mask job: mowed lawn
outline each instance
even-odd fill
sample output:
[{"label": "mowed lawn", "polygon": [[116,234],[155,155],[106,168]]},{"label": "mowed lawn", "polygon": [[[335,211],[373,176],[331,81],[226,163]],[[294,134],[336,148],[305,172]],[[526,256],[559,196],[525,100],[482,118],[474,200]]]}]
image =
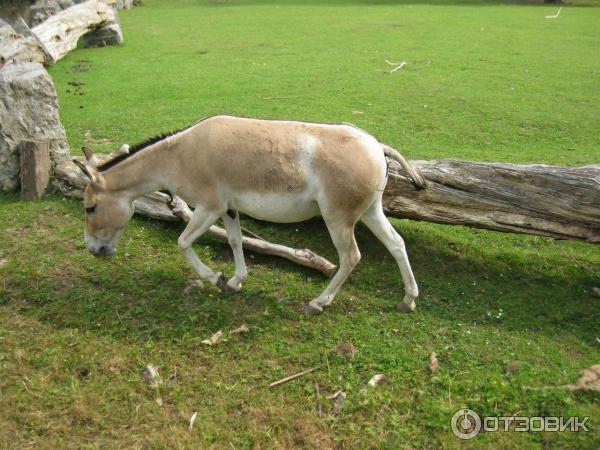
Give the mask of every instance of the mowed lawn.
[{"label": "mowed lawn", "polygon": [[[176,240],[183,227],[136,217],[128,227],[113,259],[94,259],[83,246],[83,206],[56,194],[41,202],[21,203],[16,195],[0,195],[0,448],[482,448],[600,448],[600,394],[551,388],[575,382],[582,369],[600,362],[600,299],[591,289],[600,286],[600,248],[591,245],[393,219],[393,223],[405,239],[421,293],[415,313],[402,315],[394,308],[404,294],[396,263],[363,225],[356,228],[363,259],[331,307],[321,316],[305,316],[304,303],[318,295],[328,282],[322,275],[275,258],[246,253],[250,274],[241,293],[223,295],[213,288],[188,288],[197,277],[177,250]],[[220,112],[255,117],[355,123],[413,159],[443,158],[578,165],[600,163],[600,8],[566,5],[558,19],[544,19],[558,10],[556,6],[503,4],[495,2],[366,2],[145,0],[145,6],[119,12],[126,40],[124,46],[76,50],[50,69],[58,90],[63,123],[75,154],[83,143],[98,151],[109,151]],[[450,430],[450,417],[463,406],[486,416],[590,416],[588,432],[485,433],[470,441],[459,441]],[[291,225],[266,224],[244,218],[244,225],[271,241],[313,250],[335,261],[335,252],[321,220]],[[230,276],[234,261],[227,245],[202,237],[195,248],[203,260]],[[319,370],[282,386],[268,389],[269,382],[320,364]],[[148,387],[141,375],[146,364],[158,366],[163,383],[157,388]],[[324,397],[342,388],[348,395],[339,415],[330,415],[332,403]],[[358,353],[352,360],[330,351],[338,343],[353,343]],[[211,348],[200,342],[222,329],[226,338]],[[427,363],[430,352],[437,352],[440,370],[431,375]],[[381,385],[361,391],[377,372],[388,376]],[[323,417],[318,417],[315,382],[320,386]],[[251,331],[233,336],[228,332],[245,323]],[[407,65],[392,74],[386,60]],[[192,413],[198,413],[192,430],[188,428]]]}]

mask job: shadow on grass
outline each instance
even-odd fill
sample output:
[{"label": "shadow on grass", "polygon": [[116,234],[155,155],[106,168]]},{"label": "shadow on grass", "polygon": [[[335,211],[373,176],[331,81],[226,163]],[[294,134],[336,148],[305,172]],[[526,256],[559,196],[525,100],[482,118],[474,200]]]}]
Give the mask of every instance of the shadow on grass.
[{"label": "shadow on grass", "polygon": [[[36,279],[24,277],[16,291],[28,299],[24,310],[54,327],[76,327],[100,334],[142,342],[148,339],[175,339],[190,335],[205,338],[218,329],[233,329],[245,321],[273,334],[282,321],[321,321],[325,323],[345,319],[348,314],[377,315],[402,315],[394,308],[403,296],[403,286],[395,261],[364,226],[358,226],[356,235],[363,258],[336,300],[323,316],[306,319],[302,306],[326,286],[327,280],[314,272],[280,259],[246,253],[250,274],[242,293],[222,295],[215,288],[185,292],[188,281],[197,277],[177,251],[176,242],[182,224],[158,224],[154,221],[138,218],[122,237],[139,245],[142,238],[133,234],[143,226],[154,240],[173,242],[172,248],[150,243],[131,256],[124,255],[125,249],[121,248],[118,257],[104,260],[93,259],[80,242],[72,260],[60,262],[47,273],[41,272]],[[463,229],[456,239],[443,226],[395,220],[395,227],[404,235],[421,293],[414,319],[432,316],[449,323],[465,323],[537,332],[551,336],[564,333],[588,342],[595,334],[600,314],[600,304],[591,297],[591,289],[597,281],[597,272],[578,268],[576,261],[562,271],[550,267],[566,263],[559,252],[532,251],[522,262],[518,244],[531,244],[533,238],[512,236],[504,247],[497,233]],[[290,225],[267,224],[245,219],[247,226],[266,238],[300,248],[308,247],[337,263],[337,257],[321,219]],[[233,272],[233,262],[227,245],[204,237],[197,245],[210,266],[229,275]],[[79,209],[75,202],[67,202],[66,209]],[[502,310],[502,320],[493,319]],[[152,261],[152,253],[159,255]]]}]

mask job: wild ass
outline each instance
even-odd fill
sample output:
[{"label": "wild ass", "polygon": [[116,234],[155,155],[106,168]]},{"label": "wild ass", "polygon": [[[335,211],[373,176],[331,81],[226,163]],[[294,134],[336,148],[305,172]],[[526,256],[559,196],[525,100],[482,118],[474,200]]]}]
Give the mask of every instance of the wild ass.
[{"label": "wild ass", "polygon": [[[399,162],[417,189],[426,186],[423,178],[396,150],[379,142],[371,135],[351,125],[259,120],[226,116],[213,116],[175,133],[152,139],[132,148],[130,152],[98,166],[91,151],[85,150],[87,163],[75,161],[90,179],[84,198],[86,213],[84,238],[87,247],[95,256],[108,256],[114,254],[117,241],[134,212],[133,201],[144,194],[159,190],[167,190],[178,195],[194,208],[193,216],[178,239],[178,247],[203,279],[225,290],[239,291],[247,273],[241,242],[239,212],[261,220],[283,223],[303,221],[321,214],[339,255],[339,270],[324,291],[307,305],[307,312],[318,313],[329,305],[361,257],[354,235],[355,225],[360,219],[386,247],[398,263],[405,288],[405,296],[398,308],[406,312],[414,310],[418,289],[409,262],[403,240],[383,214],[382,197],[387,177],[387,156]],[[226,282],[222,273],[213,271],[200,260],[191,246],[219,218],[223,220],[234,256],[236,274]]]}]

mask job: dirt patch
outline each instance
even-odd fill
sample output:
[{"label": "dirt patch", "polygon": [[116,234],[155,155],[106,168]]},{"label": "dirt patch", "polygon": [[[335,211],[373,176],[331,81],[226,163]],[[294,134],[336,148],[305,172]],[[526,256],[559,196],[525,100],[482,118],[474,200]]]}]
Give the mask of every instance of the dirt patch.
[{"label": "dirt patch", "polygon": [[265,434],[273,436],[268,443],[259,441],[254,442],[253,448],[260,449],[265,447],[279,449],[299,448],[308,449],[317,449],[321,450],[332,449],[336,447],[334,438],[325,425],[320,419],[307,416],[299,417],[290,417],[291,411],[281,407],[269,406],[263,408],[252,406],[237,410],[233,410],[229,413],[234,415],[244,422],[250,424],[252,429],[270,432]]}]

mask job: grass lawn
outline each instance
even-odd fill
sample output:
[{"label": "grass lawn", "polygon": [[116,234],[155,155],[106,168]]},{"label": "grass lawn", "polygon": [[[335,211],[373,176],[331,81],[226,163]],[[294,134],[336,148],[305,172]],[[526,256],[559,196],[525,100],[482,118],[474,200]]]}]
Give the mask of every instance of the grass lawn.
[{"label": "grass lawn", "polygon": [[[416,312],[407,316],[394,310],[404,291],[395,262],[363,226],[356,230],[363,259],[332,306],[320,317],[305,316],[302,305],[323,290],[328,281],[315,273],[280,260],[246,253],[250,274],[241,293],[224,295],[213,289],[185,289],[196,276],[177,250],[176,239],[182,227],[134,217],[112,259],[94,259],[83,246],[83,206],[55,195],[39,202],[21,203],[16,194],[0,196],[0,448],[461,448],[600,448],[600,395],[592,393],[524,388],[574,383],[583,368],[600,362],[600,300],[591,290],[600,284],[600,251],[597,246],[400,220],[392,221],[405,238],[421,294]],[[59,93],[62,119],[73,149],[85,144],[98,151],[108,151],[219,112],[255,117],[355,123],[413,159],[443,158],[578,165],[600,162],[600,8],[566,5],[557,21],[543,18],[557,11],[557,6],[504,4],[497,2],[373,2],[145,0],[145,6],[119,12],[126,40],[124,46],[76,50],[50,69]],[[451,415],[466,406],[485,416],[590,416],[590,433],[485,433],[470,441],[459,441],[450,430]],[[272,241],[311,249],[335,261],[335,251],[320,220],[292,225],[265,224],[245,218],[244,225]],[[234,261],[227,245],[202,237],[195,249],[213,267],[231,274]],[[316,415],[315,381],[325,396],[344,388],[348,397],[339,416],[328,416],[332,403],[322,398],[324,417]],[[146,385],[140,373],[149,362],[159,367],[163,383],[157,390]],[[322,363],[320,370],[277,388],[266,388],[269,382]],[[329,350],[340,342],[352,342],[359,353],[351,361]],[[210,348],[200,342],[220,329],[227,339]],[[438,353],[440,371],[430,375],[426,361],[431,351]],[[375,373],[387,374],[384,384],[360,393]],[[250,333],[230,336],[228,331],[246,322]],[[406,66],[392,74],[386,61],[407,61]],[[198,415],[192,431],[187,424],[194,411]]]}]

